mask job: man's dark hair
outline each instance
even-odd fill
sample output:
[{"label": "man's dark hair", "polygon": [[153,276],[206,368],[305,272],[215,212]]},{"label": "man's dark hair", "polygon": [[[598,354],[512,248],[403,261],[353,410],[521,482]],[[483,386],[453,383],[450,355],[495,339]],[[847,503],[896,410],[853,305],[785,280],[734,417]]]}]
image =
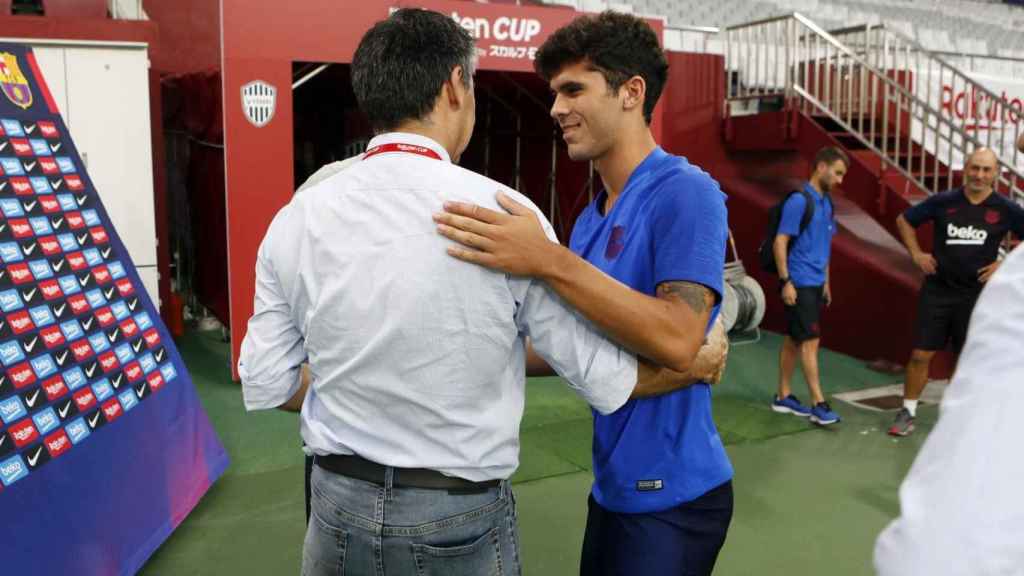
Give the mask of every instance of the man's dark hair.
[{"label": "man's dark hair", "polygon": [[655,33],[645,21],[635,16],[609,11],[596,15],[580,16],[566,26],[553,33],[542,45],[537,52],[534,66],[537,73],[548,82],[565,67],[586,60],[604,76],[610,91],[616,91],[632,76],[640,76],[646,83],[646,93],[643,109],[644,117],[647,123],[651,123],[651,115],[665,84],[669,65]]},{"label": "man's dark hair", "polygon": [[816,154],[814,158],[813,167],[816,171],[818,164],[823,163],[830,167],[836,160],[841,160],[848,169],[850,164],[849,159],[846,153],[837,147],[828,146],[820,149]]},{"label": "man's dark hair", "polygon": [[455,66],[463,67],[463,84],[471,90],[475,61],[475,44],[469,33],[455,23],[453,19],[433,11],[403,8],[396,11],[388,18],[375,24],[362,38],[353,58],[352,69],[352,84],[357,99],[375,131],[380,132],[392,130],[407,120],[417,120],[426,117],[432,110],[444,84],[449,78]]}]

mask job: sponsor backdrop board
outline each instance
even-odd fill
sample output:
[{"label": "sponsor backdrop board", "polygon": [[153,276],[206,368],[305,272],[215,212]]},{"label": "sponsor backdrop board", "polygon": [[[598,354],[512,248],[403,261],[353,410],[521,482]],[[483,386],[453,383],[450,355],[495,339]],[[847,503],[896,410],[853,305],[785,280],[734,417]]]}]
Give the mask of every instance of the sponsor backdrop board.
[{"label": "sponsor backdrop board", "polygon": [[134,574],[196,504],[229,462],[199,402],[187,370],[107,215],[46,86],[29,47],[0,42],[0,554],[6,574]]}]

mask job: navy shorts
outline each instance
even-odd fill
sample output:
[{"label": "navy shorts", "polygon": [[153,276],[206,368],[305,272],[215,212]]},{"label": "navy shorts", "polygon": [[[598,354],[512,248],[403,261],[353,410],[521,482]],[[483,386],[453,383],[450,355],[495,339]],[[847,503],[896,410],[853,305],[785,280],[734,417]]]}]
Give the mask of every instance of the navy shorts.
[{"label": "navy shorts", "polygon": [[588,504],[588,516],[582,552],[580,576],[706,576],[711,574],[719,552],[724,542],[733,512],[733,488],[730,480],[694,500],[668,510],[651,513],[632,514],[612,512],[599,505],[591,494]]}]

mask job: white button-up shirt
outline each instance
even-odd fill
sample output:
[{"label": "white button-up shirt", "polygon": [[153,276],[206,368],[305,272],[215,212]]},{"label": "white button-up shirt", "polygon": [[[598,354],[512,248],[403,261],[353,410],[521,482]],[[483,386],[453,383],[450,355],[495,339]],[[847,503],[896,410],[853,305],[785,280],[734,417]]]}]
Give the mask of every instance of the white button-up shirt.
[{"label": "white button-up shirt", "polygon": [[442,160],[405,152],[388,152],[363,159],[298,195],[275,216],[257,254],[255,301],[238,364],[247,410],[277,408],[299,389],[299,365],[308,360],[313,379],[301,412],[301,433],[308,447],[316,454],[355,454],[384,465],[432,469],[474,481],[509,478],[518,466],[518,432],[524,406],[524,336],[529,336],[536,351],[593,407],[603,413],[613,412],[629,398],[636,380],[636,357],[613,344],[544,284],[534,279],[510,276],[456,260],[445,252],[450,242],[439,235],[431,217],[448,200],[461,200],[500,210],[494,197],[499,188],[536,211],[554,242],[552,226],[527,198],[485,177],[452,164],[446,150],[431,139],[411,134],[390,133],[373,138],[368,147],[391,143],[413,144],[433,150]]},{"label": "white button-up shirt", "polygon": [[875,566],[880,576],[997,576],[1024,575],[1024,499],[1021,495],[1024,466],[1020,445],[1024,435],[1024,358],[1019,350],[1024,336],[1024,248],[1017,247],[988,282],[978,300],[970,320],[968,336],[953,379],[945,392],[938,421],[921,449],[899,491],[901,516],[890,524],[878,538],[875,548]]}]

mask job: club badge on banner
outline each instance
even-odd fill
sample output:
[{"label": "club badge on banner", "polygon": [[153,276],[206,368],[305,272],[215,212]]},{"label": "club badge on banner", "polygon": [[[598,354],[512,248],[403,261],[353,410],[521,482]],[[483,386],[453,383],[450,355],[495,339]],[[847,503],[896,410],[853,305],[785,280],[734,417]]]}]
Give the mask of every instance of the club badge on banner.
[{"label": "club badge on banner", "polygon": [[96,192],[28,46],[0,43],[0,410],[0,540],[5,571],[15,574],[133,574],[184,518],[227,465],[228,459],[199,403],[191,379]]}]

